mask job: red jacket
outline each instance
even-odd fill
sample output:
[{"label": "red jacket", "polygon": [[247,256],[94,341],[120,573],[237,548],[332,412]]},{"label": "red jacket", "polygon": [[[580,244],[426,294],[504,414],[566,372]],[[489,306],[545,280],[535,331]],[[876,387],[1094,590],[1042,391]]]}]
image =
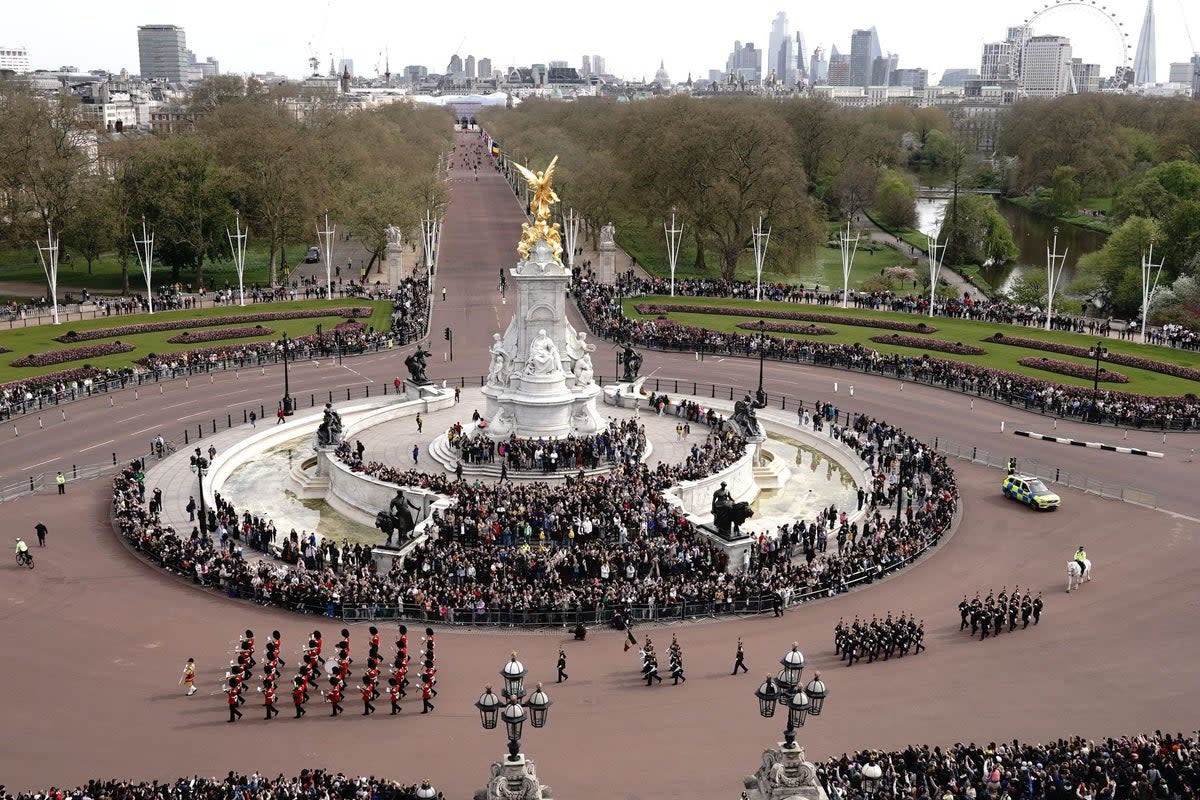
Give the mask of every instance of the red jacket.
[{"label": "red jacket", "polygon": [[297,706],[303,705],[305,698],[305,691],[303,686],[295,687],[292,691],[292,696],[294,704]]},{"label": "red jacket", "polygon": [[271,706],[275,704],[276,696],[276,689],[272,687],[263,690],[264,705]]}]

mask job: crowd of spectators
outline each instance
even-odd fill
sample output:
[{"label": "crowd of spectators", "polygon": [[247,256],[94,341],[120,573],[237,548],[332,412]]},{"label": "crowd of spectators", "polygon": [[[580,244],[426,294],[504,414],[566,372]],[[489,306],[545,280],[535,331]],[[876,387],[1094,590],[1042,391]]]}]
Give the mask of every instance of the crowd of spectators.
[{"label": "crowd of spectators", "polygon": [[517,472],[538,471],[548,473],[564,470],[594,470],[605,464],[636,461],[641,457],[646,445],[644,428],[632,420],[622,421],[612,420],[604,431],[589,435],[570,434],[561,438],[552,437],[524,438],[513,434],[499,441],[492,439],[481,427],[469,432],[461,423],[456,423],[447,430],[448,441],[463,462],[474,464],[491,464],[499,460],[509,470]]},{"label": "crowd of spectators", "polygon": [[[264,603],[337,616],[347,606],[371,606],[377,614],[465,622],[501,612],[531,622],[608,620],[615,611],[644,616],[753,610],[769,607],[773,598],[797,599],[830,595],[903,565],[937,539],[949,524],[958,500],[953,475],[942,459],[887,424],[860,416],[844,428],[820,405],[810,417],[812,426],[854,448],[874,476],[855,509],[828,509],[810,521],[797,520],[784,537],[765,535],[743,563],[727,571],[727,556],[701,533],[663,493],[678,482],[713,474],[745,455],[745,441],[719,417],[701,442],[698,436],[684,462],[651,466],[629,455],[643,445],[645,432],[633,419],[606,432],[613,442],[624,442],[627,456],[601,477],[567,476],[563,483],[462,480],[362,461],[356,450],[345,443],[335,453],[352,469],[401,486],[415,487],[452,497],[451,507],[431,513],[423,540],[381,570],[366,547],[335,544],[304,531],[282,535],[269,520],[245,510],[240,514],[220,497],[207,518],[211,538],[194,529],[186,535],[161,525],[153,500],[147,505],[141,463],[130,464],[114,481],[113,512],[121,535],[147,557],[197,582]],[[810,538],[818,534],[839,544],[835,551],[811,553]],[[885,510],[902,490],[909,504],[894,520]],[[259,550],[278,558],[248,558],[248,550]],[[862,521],[849,521],[848,513],[865,510]],[[791,559],[802,542],[805,561]],[[697,419],[708,418],[705,409],[694,408]]]},{"label": "crowd of spectators", "polygon": [[[817,777],[831,800],[849,800],[869,796],[891,800],[1082,800],[1192,800],[1200,789],[1200,735],[1157,731],[1152,734],[1141,733],[1113,738],[1089,739],[1075,736],[1038,742],[958,743],[948,746],[913,745],[897,750],[863,749],[817,762]],[[418,787],[376,777],[349,777],[320,770],[304,770],[296,777],[229,774],[222,778],[181,778],[168,782],[94,779],[74,788],[51,786],[43,790],[9,792],[0,787],[0,800],[228,800],[235,797],[241,800],[416,800]],[[867,793],[862,772],[871,763],[883,771],[877,787]]]},{"label": "crowd of spectators", "polygon": [[610,286],[580,281],[573,289],[580,309],[594,333],[608,339],[631,342],[651,348],[725,355],[757,356],[762,346],[767,358],[860,370],[893,376],[903,380],[918,381],[1059,416],[1090,420],[1128,427],[1157,427],[1190,429],[1200,426],[1200,401],[1193,396],[1155,397],[1104,389],[1094,392],[1092,387],[1072,386],[1006,371],[947,359],[882,353],[858,344],[828,343],[772,336],[761,337],[756,333],[725,333],[659,319],[634,320],[623,316],[617,292]]},{"label": "crowd of spectators", "polygon": [[[1010,324],[1045,329],[1046,312],[1036,306],[965,296],[937,297],[933,309],[935,316]],[[929,295],[877,290],[873,291],[851,290],[848,294],[849,305],[859,309],[882,310],[928,316],[930,300]],[[756,283],[748,281],[729,281],[711,278],[693,278],[675,280],[675,296],[751,299],[756,299]],[[841,306],[843,295],[841,288],[772,283],[764,283],[762,287],[763,299],[780,302],[803,303],[830,306]],[[1100,318],[1059,312],[1051,317],[1051,329],[1106,337],[1114,330],[1118,335],[1137,328],[1137,321],[1118,321],[1111,317]],[[625,297],[663,295],[670,294],[670,282],[660,277],[646,278],[626,273],[619,278],[620,288]],[[1148,331],[1151,343],[1189,349],[1200,349],[1200,336],[1178,325],[1164,325]]]},{"label": "crowd of spectators", "polygon": [[[341,773],[303,769],[298,776],[265,777],[257,773],[245,775],[230,771],[223,777],[184,777],[169,781],[137,781],[126,779],[94,779],[74,788],[51,786],[43,790],[8,792],[0,784],[0,800],[235,800],[370,800],[417,800],[420,785],[400,783],[386,778],[368,777],[349,777]],[[435,800],[443,800],[442,792],[437,792]]]},{"label": "crowd of spectators", "polygon": [[831,800],[847,800],[865,795],[861,769],[872,762],[884,772],[875,797],[921,800],[1163,800],[1192,800],[1200,788],[1200,732],[1168,734],[1157,730],[1152,734],[1141,733],[1117,738],[1089,739],[1079,737],[1049,739],[1045,742],[956,743],[950,747],[915,745],[896,751],[863,750],[818,762],[818,776]]}]

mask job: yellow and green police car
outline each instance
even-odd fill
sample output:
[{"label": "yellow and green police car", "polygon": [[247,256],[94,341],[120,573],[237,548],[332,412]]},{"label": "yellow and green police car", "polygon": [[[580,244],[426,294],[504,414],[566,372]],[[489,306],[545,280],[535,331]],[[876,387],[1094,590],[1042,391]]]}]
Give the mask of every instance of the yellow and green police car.
[{"label": "yellow and green police car", "polygon": [[1048,489],[1041,479],[1031,476],[1016,474],[1010,474],[1005,479],[1002,485],[1002,492],[1005,496],[1019,501],[1037,510],[1053,510],[1058,508],[1061,501],[1059,496]]}]

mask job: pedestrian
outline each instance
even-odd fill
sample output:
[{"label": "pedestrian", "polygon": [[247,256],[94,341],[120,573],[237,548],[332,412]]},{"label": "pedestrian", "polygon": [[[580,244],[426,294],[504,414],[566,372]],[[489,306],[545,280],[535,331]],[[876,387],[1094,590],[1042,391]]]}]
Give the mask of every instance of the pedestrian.
[{"label": "pedestrian", "polygon": [[445,301],[447,295],[447,291],[446,287],[442,287],[441,292],[442,296],[442,300]]},{"label": "pedestrian", "polygon": [[454,403],[456,404],[460,403],[461,399],[460,388],[455,386],[454,393]]},{"label": "pedestrian", "polygon": [[196,670],[195,663],[193,658],[189,658],[186,663],[183,672],[179,681],[179,685],[186,687],[185,696],[190,696],[194,694],[196,690],[195,685],[195,678]]},{"label": "pedestrian", "polygon": [[460,461],[456,463],[455,472],[456,480],[461,481],[463,476],[463,467]]},{"label": "pedestrian", "polygon": [[252,428],[252,429],[256,428],[257,415],[255,412],[251,411],[249,415],[249,422]]},{"label": "pedestrian", "polygon": [[1035,626],[1039,624],[1043,606],[1042,594],[1040,591],[1037,597],[1033,600],[1032,607],[1032,612]]},{"label": "pedestrian", "polygon": [[741,637],[738,637],[735,658],[735,663],[733,669],[732,675],[736,675],[739,667],[745,672],[749,672],[744,662],[744,652],[743,643]]},{"label": "pedestrian", "polygon": [[210,445],[207,452],[208,452],[209,460],[210,464],[214,460],[217,453],[217,450],[214,445]]},{"label": "pedestrian", "polygon": [[59,496],[65,494],[65,487],[66,481],[65,477],[61,471],[58,471],[56,475],[56,483]]},{"label": "pedestrian", "polygon": [[194,496],[189,496],[189,500],[184,510],[189,514],[189,522],[195,522],[195,513],[197,509],[197,505]]},{"label": "pedestrian", "polygon": [[46,536],[48,532],[48,527],[42,522],[38,522],[35,527],[35,530],[38,540],[39,547],[45,547]]},{"label": "pedestrian", "polygon": [[282,403],[280,403],[277,408],[276,417],[277,415],[277,425],[286,423],[286,415]]},{"label": "pedestrian", "polygon": [[418,464],[420,451],[419,445],[413,444],[412,455],[414,465]]},{"label": "pedestrian", "polygon": [[418,412],[415,417],[415,420],[417,428],[417,432],[420,433],[422,432],[423,424],[423,419],[422,415]]},{"label": "pedestrian", "polygon": [[358,460],[361,461],[363,457],[365,451],[365,447],[360,440],[356,440],[355,445],[355,451],[357,455]]},{"label": "pedestrian", "polygon": [[565,671],[566,665],[566,659],[565,650],[560,648],[558,656],[557,667],[557,682],[560,683],[569,678],[569,677]]}]

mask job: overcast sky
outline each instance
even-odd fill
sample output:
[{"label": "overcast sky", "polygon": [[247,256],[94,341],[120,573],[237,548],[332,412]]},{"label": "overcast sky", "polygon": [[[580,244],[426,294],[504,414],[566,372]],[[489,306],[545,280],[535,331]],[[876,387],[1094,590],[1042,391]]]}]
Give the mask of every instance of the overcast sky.
[{"label": "overcast sky", "polygon": [[[156,22],[184,26],[189,48],[199,57],[217,57],[223,72],[273,72],[298,77],[305,73],[307,58],[315,52],[325,69],[331,57],[353,59],[356,73],[369,77],[383,70],[382,52],[387,51],[394,74],[408,64],[420,64],[442,73],[452,53],[492,58],[494,68],[562,60],[578,68],[583,53],[603,55],[609,72],[625,78],[652,78],[661,58],[673,80],[707,76],[708,69],[722,68],[735,39],[765,48],[772,19],[779,10],[788,14],[791,32],[802,31],[809,54],[815,46],[849,51],[851,29],[876,25],[884,51],[899,53],[901,67],[926,67],[935,79],[947,67],[978,67],[981,43],[1003,39],[1007,25],[1018,25],[1044,4],[1022,0],[917,0],[860,0],[850,3],[767,0],[738,0],[710,3],[553,0],[549,2],[368,0],[212,0],[185,3],[133,0],[106,3],[60,0],[52,8],[26,2],[6,4],[0,28],[0,45],[28,46],[33,68],[53,69],[69,64],[81,69],[138,70],[136,26]],[[1077,7],[1053,9],[1034,22],[1034,33],[1070,35],[1076,56],[1102,64],[1102,75],[1110,74],[1122,51],[1116,29],[1098,11]],[[1187,30],[1200,45],[1200,3],[1195,0],[1156,0],[1158,81],[1166,81],[1169,62],[1188,60],[1192,51]],[[1098,0],[1112,9],[1125,27],[1131,62],[1145,11],[1145,0]]]}]

